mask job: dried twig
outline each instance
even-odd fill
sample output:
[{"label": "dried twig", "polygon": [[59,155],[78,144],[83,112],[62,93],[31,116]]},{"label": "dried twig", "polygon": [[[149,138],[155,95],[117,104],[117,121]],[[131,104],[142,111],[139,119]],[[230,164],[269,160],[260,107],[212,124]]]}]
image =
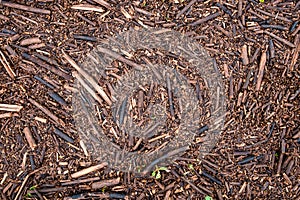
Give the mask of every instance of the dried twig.
[{"label": "dried twig", "polygon": [[60,184],[63,186],[65,186],[77,184],[90,182],[95,181],[97,181],[101,179],[100,177],[94,177],[92,178],[82,179],[78,180],[63,182]]},{"label": "dried twig", "polygon": [[103,0],[92,0],[95,2],[109,9],[111,9],[111,7],[109,3]]},{"label": "dried twig", "polygon": [[30,176],[34,174],[44,168],[45,167],[40,167],[42,168],[37,169],[34,171],[28,174],[24,179],[18,191],[18,192],[15,197],[14,200],[18,200],[20,195],[23,190],[24,187],[28,180]]},{"label": "dried twig", "polygon": [[37,58],[26,53],[22,53],[22,56],[26,59],[27,59],[32,62],[37,64],[42,67],[43,67],[48,70],[66,79],[67,79],[67,80],[72,78],[71,76],[52,66]]},{"label": "dried twig", "polygon": [[242,46],[241,55],[243,63],[243,65],[248,65],[249,64],[248,53],[247,45],[244,45]]},{"label": "dried twig", "polygon": [[120,179],[119,177],[115,179],[105,180],[101,181],[92,183],[92,188],[95,189],[101,189],[99,188],[107,187],[119,184],[120,183]]},{"label": "dried twig", "polygon": [[117,53],[105,48],[99,46],[98,45],[97,50],[100,52],[108,55],[120,61],[125,63],[130,66],[134,67],[135,69],[139,69],[138,70],[143,68],[143,67],[137,64],[130,60],[129,60],[122,56],[118,54]]},{"label": "dried twig", "polygon": [[216,13],[210,15],[204,18],[198,20],[190,24],[191,26],[195,26],[203,23],[213,19],[221,15],[221,13],[220,12],[216,12]]},{"label": "dried twig", "polygon": [[80,10],[90,11],[101,12],[101,13],[104,12],[104,9],[100,7],[95,6],[88,4],[78,4],[80,5],[75,5],[70,8]]},{"label": "dried twig", "polygon": [[31,103],[42,111],[47,115],[55,122],[61,124],[63,126],[66,124],[49,110],[34,100],[30,98],[28,99],[30,103]]},{"label": "dried twig", "polygon": [[33,12],[42,14],[46,14],[48,15],[52,13],[48,10],[43,9],[35,8],[28,6],[23,5],[9,2],[5,1],[4,0],[1,4],[5,6],[18,9],[30,12]]},{"label": "dried twig", "polygon": [[74,72],[73,71],[73,75],[79,82],[96,101],[101,104],[103,103],[102,99],[89,87],[87,83],[85,83],[85,82],[78,73]]},{"label": "dried twig", "polygon": [[11,68],[9,63],[6,59],[4,55],[0,49],[0,54],[1,56],[0,61],[6,70],[10,77],[14,79],[16,75],[12,69]]},{"label": "dried twig", "polygon": [[172,90],[171,83],[169,75],[167,75],[167,88],[169,101],[169,105],[170,111],[172,118],[174,118],[175,114],[172,95]]},{"label": "dried twig", "polygon": [[270,13],[265,11],[258,8],[256,8],[256,10],[265,15],[276,18],[283,21],[288,22],[293,22],[291,20],[284,17],[278,16],[279,15],[274,15]]},{"label": "dried twig", "polygon": [[36,144],[31,132],[29,128],[27,127],[26,126],[23,130],[24,133],[28,143],[32,150],[34,150],[34,149],[36,146]]},{"label": "dried twig", "polygon": [[74,143],[74,140],[66,134],[59,129],[55,127],[54,128],[54,133],[61,138],[70,143]]},{"label": "dried twig", "polygon": [[24,107],[19,105],[4,104],[0,104],[0,110],[4,111],[13,112],[18,112]]},{"label": "dried twig", "polygon": [[279,41],[293,48],[296,46],[292,43],[274,34],[270,32],[266,31],[263,32],[269,35]]},{"label": "dried twig", "polygon": [[259,71],[257,76],[257,80],[256,91],[259,91],[261,86],[261,83],[263,78],[264,70],[266,62],[266,58],[267,56],[265,50],[262,54],[259,66]]},{"label": "dried twig", "polygon": [[81,68],[80,67],[72,58],[63,51],[62,50],[64,58],[82,75],[94,88],[100,95],[108,104],[108,105],[112,105],[112,103],[110,99],[104,91],[97,83],[94,79]]},{"label": "dried twig", "polygon": [[[90,173],[101,169],[107,166],[109,164],[105,162],[103,163],[101,163],[101,164],[90,167],[87,168],[72,174],[71,175],[72,178],[78,178],[85,175]],[[93,185],[92,187],[94,188]],[[95,185],[97,185],[96,183]]]},{"label": "dried twig", "polygon": [[298,59],[298,58],[300,51],[300,34],[297,35],[295,40],[297,41],[296,47],[293,54],[292,60],[290,64],[289,69],[291,71],[293,71],[295,65]]},{"label": "dried twig", "polygon": [[193,4],[197,2],[197,0],[191,0],[190,3],[185,6],[176,16],[177,19],[190,8]]}]

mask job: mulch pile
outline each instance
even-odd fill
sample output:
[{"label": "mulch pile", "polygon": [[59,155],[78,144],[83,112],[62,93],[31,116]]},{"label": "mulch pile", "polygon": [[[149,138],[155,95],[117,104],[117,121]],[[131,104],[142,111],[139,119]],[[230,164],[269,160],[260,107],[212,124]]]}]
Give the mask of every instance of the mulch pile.
[{"label": "mulch pile", "polygon": [[[71,1],[54,0],[8,1],[0,1],[0,148],[1,152],[0,165],[0,199],[99,199],[103,198],[122,199],[221,199],[300,199],[300,79],[299,55],[300,47],[300,1],[266,0],[198,1],[164,0],[150,1],[146,0],[136,1],[99,0]],[[228,100],[225,126],[214,149],[202,159],[198,159],[197,149],[201,144],[201,139],[193,144],[190,150],[172,164],[156,170],[156,177],[150,176],[142,177],[108,168],[106,163],[97,163],[87,155],[76,130],[72,116],[72,93],[76,91],[72,74],[76,71],[70,60],[80,65],[88,53],[107,37],[111,37],[130,28],[139,29],[147,27],[172,29],[188,35],[203,46],[215,60],[224,81]],[[175,66],[180,65],[173,57],[164,57],[164,53],[154,49],[153,52],[139,52],[129,59],[134,62],[145,63],[146,59],[140,59],[147,54],[151,54],[151,62],[171,63]],[[122,67],[129,69],[125,63],[115,62],[113,67],[120,69],[109,75],[115,80],[124,73]],[[152,90],[159,94],[164,92],[167,99],[169,95],[165,89],[155,85]],[[99,79],[99,84],[107,85],[108,79]],[[144,141],[139,142],[151,150],[151,145]],[[178,124],[169,119],[171,129]],[[133,149],[138,139],[130,141]],[[118,145],[124,145],[129,142],[123,140]],[[140,115],[139,110],[135,108],[134,113]],[[202,94],[202,101],[209,97]],[[139,93],[134,95],[138,102]],[[110,87],[104,87],[108,94]],[[160,99],[152,97],[153,102]],[[151,86],[145,86],[147,92]],[[164,105],[169,105],[165,99]]]}]

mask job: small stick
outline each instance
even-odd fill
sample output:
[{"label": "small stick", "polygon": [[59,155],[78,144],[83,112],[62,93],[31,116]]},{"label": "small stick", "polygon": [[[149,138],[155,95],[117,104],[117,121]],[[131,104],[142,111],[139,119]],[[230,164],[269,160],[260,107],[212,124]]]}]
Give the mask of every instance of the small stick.
[{"label": "small stick", "polygon": [[54,92],[53,91],[49,91],[48,93],[50,97],[51,97],[55,100],[60,104],[64,106],[67,106],[67,104],[63,98]]},{"label": "small stick", "polygon": [[60,76],[68,80],[72,78],[71,76],[65,73],[54,67],[49,65],[43,61],[30,55],[26,53],[22,53],[22,56],[26,59],[27,59],[32,62],[52,72],[59,76]]},{"label": "small stick", "polygon": [[138,94],[138,110],[139,118],[141,118],[142,114],[143,103],[144,99],[144,93],[141,89]]},{"label": "small stick", "polygon": [[270,130],[267,137],[270,138],[275,127],[276,123],[274,122],[272,122]]},{"label": "small stick", "polygon": [[151,163],[143,170],[142,174],[146,174],[156,165],[160,162],[164,160],[181,152],[183,152],[189,149],[189,147],[188,146],[184,146],[177,149],[174,149],[168,152],[164,155],[158,158]]},{"label": "small stick", "polygon": [[259,71],[257,76],[257,80],[256,91],[259,91],[261,86],[261,83],[263,78],[264,70],[266,62],[266,58],[267,56],[265,50],[262,54],[259,66]]},{"label": "small stick", "polygon": [[283,158],[284,154],[282,153],[281,153],[279,158],[277,170],[276,175],[279,175],[281,171],[282,161],[283,163]]},{"label": "small stick", "polygon": [[33,149],[37,146],[30,130],[28,127],[25,127],[23,131],[27,140],[28,143],[32,150],[35,150]]},{"label": "small stick", "polygon": [[52,65],[59,66],[59,65],[56,60],[50,58],[45,56],[38,53],[34,53],[34,57],[35,56],[44,61]]},{"label": "small stick", "polygon": [[74,72],[73,71],[73,75],[79,82],[90,94],[98,103],[102,104],[103,102],[101,98],[88,86],[78,73]]},{"label": "small stick", "polygon": [[295,36],[300,30],[300,24],[292,34],[292,36]]},{"label": "small stick", "polygon": [[62,51],[64,58],[87,80],[94,88],[100,95],[108,104],[108,105],[112,105],[112,103],[108,96],[107,95],[102,88],[103,87],[100,87],[94,79],[82,69],[76,63],[72,58],[63,51]]},{"label": "small stick", "polygon": [[234,95],[234,91],[233,93],[234,90],[233,77],[231,74],[229,81],[229,98],[232,99],[233,99]]},{"label": "small stick", "polygon": [[152,64],[150,60],[145,57],[142,57],[143,61],[148,65],[150,66],[150,70],[151,69],[158,80],[161,80],[162,78],[161,74],[159,73],[156,67]]},{"label": "small stick", "polygon": [[6,45],[5,48],[10,54],[12,57],[16,57],[17,55],[17,54],[14,49],[13,49],[8,45]]},{"label": "small stick", "polygon": [[53,86],[49,83],[43,79],[35,75],[34,78],[39,81],[43,84],[51,89],[54,89],[54,86]]},{"label": "small stick", "polygon": [[[75,199],[74,196],[64,197],[63,200],[77,200],[90,199],[91,196],[93,200],[94,199],[111,199],[111,195],[111,194],[100,192],[90,192],[86,193],[76,194],[76,195]],[[112,197],[114,200],[115,198]],[[119,199],[118,197],[117,199]]]},{"label": "small stick", "polygon": [[24,187],[28,180],[30,176],[34,174],[44,168],[45,167],[40,167],[42,168],[37,169],[34,171],[28,174],[24,179],[19,189],[17,194],[14,199],[14,200],[18,200],[20,195],[23,190]]},{"label": "small stick", "polygon": [[120,179],[119,177],[115,179],[105,180],[104,180],[97,182],[92,183],[92,189],[99,189],[105,187],[107,187],[119,184],[120,183]]},{"label": "small stick", "polygon": [[80,5],[75,5],[71,7],[72,9],[81,10],[89,11],[102,12],[100,13],[105,12],[103,11],[105,10],[100,7],[95,6],[88,4],[78,4]]},{"label": "small stick", "polygon": [[27,99],[29,100],[29,102],[38,108],[48,116],[55,122],[60,124],[64,126],[65,124],[64,122],[51,112],[51,111],[44,107],[40,104],[31,98]]},{"label": "small stick", "polygon": [[289,163],[286,170],[286,171],[287,176],[290,172],[294,164],[294,159],[292,159]]},{"label": "small stick", "polygon": [[256,10],[265,15],[279,19],[286,22],[290,22],[288,23],[292,22],[292,21],[284,17],[278,16],[267,12],[258,8],[256,8]]},{"label": "small stick", "polygon": [[77,184],[90,182],[95,181],[97,181],[101,179],[100,177],[92,177],[94,178],[81,179],[79,180],[69,181],[61,183],[61,186],[67,186]]},{"label": "small stick", "polygon": [[[94,166],[93,166],[86,168],[75,173],[71,174],[71,177],[75,179],[90,173],[101,169],[107,166],[109,164],[105,162]],[[102,188],[101,186],[100,188]]]},{"label": "small stick", "polygon": [[177,19],[190,8],[193,4],[197,2],[197,0],[191,0],[189,4],[188,4],[176,15],[176,19]]},{"label": "small stick", "polygon": [[111,7],[109,3],[103,0],[92,0],[95,2],[109,9],[111,9]]},{"label": "small stick", "polygon": [[199,133],[199,135],[208,130],[210,128],[206,125],[202,126],[197,132],[198,135]]},{"label": "small stick", "polygon": [[22,15],[20,15],[16,13],[12,12],[14,13],[10,13],[21,18],[30,22],[35,23],[33,24],[38,25],[38,22],[37,22]]},{"label": "small stick", "polygon": [[44,123],[47,123],[47,119],[36,116],[34,119],[37,121]]},{"label": "small stick", "polygon": [[263,32],[269,35],[279,41],[287,45],[288,46],[292,47],[293,48],[296,46],[292,43],[282,38],[281,38],[278,36],[270,32],[266,31]]},{"label": "small stick", "polygon": [[204,18],[198,20],[190,24],[191,26],[195,26],[203,23],[213,19],[221,15],[221,13],[220,12],[216,12],[216,13],[210,15]]},{"label": "small stick", "polygon": [[280,25],[274,25],[264,24],[259,25],[263,28],[268,28],[282,30],[288,30],[288,28]]},{"label": "small stick", "polygon": [[138,12],[148,16],[153,16],[153,14],[152,13],[137,7],[135,7],[135,10]]},{"label": "small stick", "polygon": [[242,12],[243,0],[238,0],[238,17],[241,17],[242,16]]},{"label": "small stick", "polygon": [[211,181],[216,183],[220,185],[222,185],[222,182],[216,178],[214,177],[202,170],[200,174],[206,177],[211,180]]},{"label": "small stick", "polygon": [[29,157],[30,162],[31,166],[31,169],[34,170],[35,169],[35,165],[34,158],[32,154],[30,154]]},{"label": "small stick", "polygon": [[216,5],[216,6],[220,8],[227,14],[231,16],[232,16],[232,12],[225,6],[224,5],[217,2]]},{"label": "small stick", "polygon": [[[9,21],[9,18],[1,14],[0,15],[0,19],[7,21]],[[1,5],[1,1],[0,3]]]},{"label": "small stick", "polygon": [[23,5],[9,2],[3,1],[1,4],[5,6],[18,9],[23,10],[30,12],[38,13],[42,14],[46,14],[48,15],[52,13],[48,10],[43,9],[35,8],[28,6]]},{"label": "small stick", "polygon": [[274,58],[275,56],[275,51],[274,44],[272,40],[269,40],[269,46],[270,58]]},{"label": "small stick", "polygon": [[14,79],[16,75],[12,69],[11,68],[9,64],[1,50],[0,49],[0,54],[1,56],[0,61],[11,78]]},{"label": "small stick", "polygon": [[240,194],[243,193],[247,185],[247,184],[246,180],[241,187],[238,193]]},{"label": "small stick", "polygon": [[119,125],[122,125],[123,123],[126,112],[126,108],[128,101],[128,96],[126,96],[124,100],[122,102],[119,114]]},{"label": "small stick", "polygon": [[261,49],[262,48],[258,47],[253,55],[250,60],[250,64],[251,63],[255,62],[253,61],[256,60]]},{"label": "small stick", "polygon": [[241,54],[243,65],[248,65],[249,63],[248,54],[247,49],[247,45],[243,45],[242,47]]},{"label": "small stick", "polygon": [[143,134],[143,136],[148,137],[146,138],[150,138],[154,135],[149,133],[151,133],[157,129],[161,124],[161,122],[158,122],[153,125],[149,127],[148,128]]},{"label": "small stick", "polygon": [[250,9],[248,12],[252,14],[265,21],[267,19],[265,17],[257,13]]},{"label": "small stick", "polygon": [[214,27],[218,30],[222,32],[222,33],[228,37],[231,37],[231,33],[230,33],[224,29],[220,26],[216,24],[214,24]]},{"label": "small stick", "polygon": [[4,104],[0,104],[0,110],[3,111],[14,112],[18,112],[24,107],[19,105]]},{"label": "small stick", "polygon": [[253,72],[253,69],[250,69],[247,74],[246,80],[243,86],[243,89],[247,89],[248,85],[249,85],[251,76]]},{"label": "small stick", "polygon": [[121,6],[120,10],[123,15],[128,19],[132,19],[132,16],[122,7]]},{"label": "small stick", "polygon": [[66,141],[70,143],[74,143],[74,140],[66,134],[59,129],[55,127],[54,128],[54,133]]},{"label": "small stick", "polygon": [[80,35],[73,35],[74,39],[82,40],[94,42],[97,42],[97,38],[88,36]]},{"label": "small stick", "polygon": [[[195,185],[193,183],[183,176],[179,176],[174,170],[171,170],[171,173],[177,178],[179,178],[183,180],[187,183],[197,191],[202,194],[205,195],[205,192],[212,194],[212,191],[209,190],[199,185],[199,187],[198,187]],[[201,191],[204,190],[206,192]],[[167,185],[166,190],[168,187]],[[198,189],[201,188],[202,190]]]},{"label": "small stick", "polygon": [[291,34],[294,30],[295,31],[296,28],[299,22],[300,21],[295,21],[290,28],[289,31]]},{"label": "small stick", "polygon": [[169,100],[169,104],[170,112],[173,119],[175,115],[173,102],[172,93],[171,83],[170,78],[168,73],[167,78],[167,87]]},{"label": "small stick", "polygon": [[300,34],[298,34],[295,39],[297,41],[296,48],[294,51],[292,58],[291,65],[290,63],[289,70],[292,71],[293,71],[295,65],[298,59],[298,58],[300,51]]},{"label": "small stick", "polygon": [[77,15],[79,18],[80,16],[80,18],[93,26],[96,26],[96,23],[93,22],[88,19],[80,14],[79,12]]},{"label": "small stick", "polygon": [[130,66],[136,68],[138,70],[142,69],[143,67],[124,57],[118,54],[117,53],[105,48],[103,48],[99,46],[98,45],[97,50],[100,52],[108,55],[120,61],[125,63]]}]

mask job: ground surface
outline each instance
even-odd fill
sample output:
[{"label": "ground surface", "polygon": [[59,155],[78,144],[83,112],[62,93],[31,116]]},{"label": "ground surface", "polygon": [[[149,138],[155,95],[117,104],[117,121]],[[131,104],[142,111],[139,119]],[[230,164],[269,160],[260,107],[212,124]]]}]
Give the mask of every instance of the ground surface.
[{"label": "ground surface", "polygon": [[[0,199],[98,199],[102,198],[137,199],[202,199],[210,197],[214,199],[299,199],[300,193],[300,99],[300,72],[298,55],[300,48],[300,1],[267,0],[263,3],[257,0],[203,1],[147,1],[126,1],[106,0],[67,1],[59,0],[1,1],[0,8],[0,133]],[[102,165],[88,174],[73,174],[83,169],[100,164],[84,154],[72,115],[72,97],[75,69],[64,55],[62,50],[79,65],[88,53],[106,37],[115,35],[130,28],[140,29],[144,26],[168,28],[187,34],[204,47],[215,60],[222,75],[228,100],[226,105],[227,111],[224,129],[214,149],[202,159],[198,161],[197,150],[201,144],[201,138],[181,157],[161,172],[161,177],[137,177],[129,173],[119,172]],[[173,66],[184,65],[184,61],[175,62],[174,58],[166,56],[164,52],[153,51],[147,52],[139,52],[129,59],[141,65],[145,60],[140,58],[146,54],[152,62],[168,63]],[[99,79],[99,83],[109,95],[111,91],[108,86],[129,69],[125,63],[115,62],[112,67],[115,67],[105,79]],[[128,145],[131,150],[138,139],[132,138],[130,143],[126,140],[115,141],[116,145]],[[166,141],[162,140],[153,146],[143,140],[144,151],[155,147]],[[159,101],[168,106],[167,100],[154,96],[144,101]],[[154,86],[154,93],[166,93],[166,89]],[[170,134],[177,124],[168,118]],[[204,106],[209,95],[203,92],[199,101],[204,101]],[[189,81],[197,87],[196,77],[191,76]],[[139,115],[140,110],[134,109],[132,115]],[[80,7],[70,7],[84,3],[85,10]],[[193,72],[186,70],[181,71],[188,76]],[[200,91],[205,91],[205,85],[200,83]],[[18,105],[23,107],[9,107],[3,104]],[[110,113],[103,112],[104,117],[110,118]],[[65,135],[61,135],[55,127],[59,128]],[[150,86],[145,86],[145,93],[149,90]],[[178,99],[174,99],[176,109]]]}]

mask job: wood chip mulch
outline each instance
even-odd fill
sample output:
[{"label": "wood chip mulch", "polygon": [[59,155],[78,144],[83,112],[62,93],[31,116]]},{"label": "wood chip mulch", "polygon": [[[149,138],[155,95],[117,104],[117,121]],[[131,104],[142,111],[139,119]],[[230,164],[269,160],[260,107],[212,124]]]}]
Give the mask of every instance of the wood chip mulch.
[{"label": "wood chip mulch", "polygon": [[[8,1],[0,0],[0,176],[0,199],[65,199],[165,199],[300,199],[300,64],[299,60],[300,42],[300,1],[294,0],[188,0],[142,0],[138,1],[98,0],[77,0],[73,1],[53,0],[20,0]],[[192,148],[165,169],[160,171],[160,177],[147,176],[142,177],[108,168],[107,163],[95,162],[87,153],[81,142],[72,118],[72,93],[76,91],[74,84],[75,69],[68,61],[66,54],[79,65],[84,61],[86,55],[107,37],[111,37],[130,28],[139,29],[147,27],[168,28],[188,35],[204,47],[215,60],[222,75],[228,100],[225,126],[214,149],[202,159],[197,158],[197,149],[202,142],[196,141]],[[152,61],[160,58],[163,53],[155,50],[152,54]],[[130,60],[134,62],[145,62],[134,55]],[[123,63],[115,62],[116,66],[127,66]],[[172,62],[170,57],[163,62]],[[122,74],[115,73],[114,79]],[[158,86],[153,90],[161,90]]]}]

